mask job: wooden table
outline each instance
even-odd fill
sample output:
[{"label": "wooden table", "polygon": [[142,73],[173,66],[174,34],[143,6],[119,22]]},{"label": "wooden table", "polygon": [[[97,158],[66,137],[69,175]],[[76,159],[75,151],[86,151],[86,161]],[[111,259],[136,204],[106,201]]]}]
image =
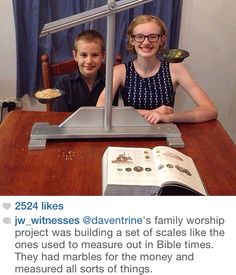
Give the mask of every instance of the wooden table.
[{"label": "wooden table", "polygon": [[[41,112],[11,111],[4,120],[0,126],[0,195],[102,195],[102,157],[105,150],[108,146],[118,146],[147,147],[151,148],[158,145],[167,145],[165,139],[109,139],[97,140],[93,139],[89,140],[48,140],[45,150],[28,150],[28,145],[32,127],[35,122],[48,122],[51,124],[60,124],[71,114],[65,113]],[[211,121],[211,122],[192,124],[179,124],[177,125],[181,132],[186,147],[178,150],[192,157],[207,188],[209,195],[236,195],[236,146],[218,121]]]}]

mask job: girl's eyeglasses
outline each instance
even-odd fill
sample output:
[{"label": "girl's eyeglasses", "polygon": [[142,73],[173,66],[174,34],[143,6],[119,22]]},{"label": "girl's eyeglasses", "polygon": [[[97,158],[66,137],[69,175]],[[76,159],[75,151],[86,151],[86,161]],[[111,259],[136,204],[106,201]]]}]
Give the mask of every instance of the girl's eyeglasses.
[{"label": "girl's eyeglasses", "polygon": [[147,38],[149,42],[157,42],[162,35],[158,34],[152,34],[146,35],[140,34],[136,34],[131,36],[136,42],[140,43],[145,42],[143,41]]}]

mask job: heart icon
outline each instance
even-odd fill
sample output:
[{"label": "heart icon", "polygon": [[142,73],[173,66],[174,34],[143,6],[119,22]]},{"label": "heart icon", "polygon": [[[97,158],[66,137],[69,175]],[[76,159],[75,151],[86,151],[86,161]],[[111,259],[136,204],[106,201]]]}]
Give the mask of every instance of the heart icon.
[{"label": "heart icon", "polygon": [[3,208],[7,210],[10,209],[11,205],[11,203],[3,203]]}]

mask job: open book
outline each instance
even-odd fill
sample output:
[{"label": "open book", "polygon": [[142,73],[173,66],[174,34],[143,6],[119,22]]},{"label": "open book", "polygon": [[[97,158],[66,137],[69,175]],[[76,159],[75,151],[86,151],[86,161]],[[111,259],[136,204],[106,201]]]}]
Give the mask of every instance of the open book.
[{"label": "open book", "polygon": [[204,185],[192,159],[184,154],[175,149],[165,146],[158,146],[151,149],[147,148],[115,147],[108,147],[103,157],[103,194],[106,195],[207,195]]}]

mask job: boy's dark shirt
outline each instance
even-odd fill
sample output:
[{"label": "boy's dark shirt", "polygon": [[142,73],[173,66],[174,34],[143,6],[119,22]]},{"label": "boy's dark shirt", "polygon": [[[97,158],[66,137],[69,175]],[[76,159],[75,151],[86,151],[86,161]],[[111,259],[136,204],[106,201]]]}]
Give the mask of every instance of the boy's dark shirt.
[{"label": "boy's dark shirt", "polygon": [[58,99],[53,102],[52,107],[52,111],[71,112],[75,112],[79,108],[83,106],[96,106],[97,101],[101,93],[105,86],[105,75],[104,70],[99,70],[96,78],[91,93],[88,87],[84,80],[82,78],[79,70],[71,74],[59,77],[55,84],[55,88],[62,89],[65,93],[65,95]]}]

